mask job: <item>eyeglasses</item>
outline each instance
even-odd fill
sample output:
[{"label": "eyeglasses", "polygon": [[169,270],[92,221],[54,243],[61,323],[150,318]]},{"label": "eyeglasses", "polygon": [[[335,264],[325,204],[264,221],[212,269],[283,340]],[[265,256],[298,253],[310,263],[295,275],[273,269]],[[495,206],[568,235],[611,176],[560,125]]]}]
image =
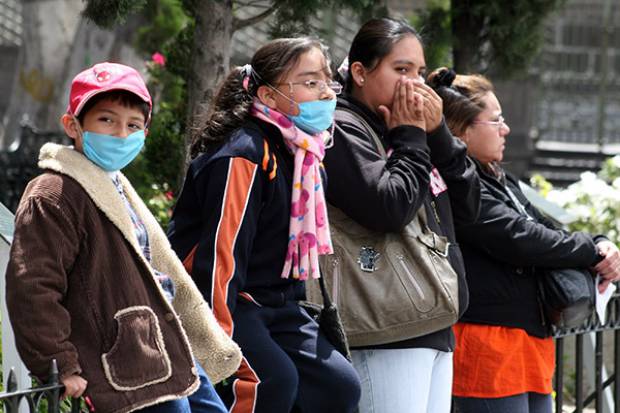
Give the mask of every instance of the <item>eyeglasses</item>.
[{"label": "eyeglasses", "polygon": [[497,121],[487,121],[477,120],[472,122],[475,124],[486,124],[495,126],[498,130],[502,128],[502,126],[507,126],[505,119],[503,116],[499,116]]},{"label": "eyeglasses", "polygon": [[341,93],[344,87],[339,83],[335,81],[328,81],[318,80],[312,79],[301,82],[289,82],[279,83],[276,85],[289,85],[292,91],[293,85],[302,85],[307,89],[312,92],[324,93],[328,88],[330,89],[337,95]]}]

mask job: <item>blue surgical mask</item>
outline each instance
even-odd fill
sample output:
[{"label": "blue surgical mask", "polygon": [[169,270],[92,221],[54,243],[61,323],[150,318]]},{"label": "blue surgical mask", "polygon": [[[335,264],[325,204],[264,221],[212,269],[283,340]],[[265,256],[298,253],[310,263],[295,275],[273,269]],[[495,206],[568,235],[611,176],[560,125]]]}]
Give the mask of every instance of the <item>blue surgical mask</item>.
[{"label": "blue surgical mask", "polygon": [[105,134],[100,134],[87,131],[83,133],[83,151],[85,156],[94,163],[106,171],[114,171],[122,169],[126,166],[137,156],[144,145],[145,139],[145,134],[144,130],[139,130],[129,135],[125,138],[120,138]]},{"label": "blue surgical mask", "polygon": [[299,108],[299,114],[295,116],[289,114],[288,116],[295,124],[297,127],[310,134],[315,134],[326,130],[334,123],[334,114],[336,106],[336,99],[329,100],[317,100],[298,103],[297,104]]}]

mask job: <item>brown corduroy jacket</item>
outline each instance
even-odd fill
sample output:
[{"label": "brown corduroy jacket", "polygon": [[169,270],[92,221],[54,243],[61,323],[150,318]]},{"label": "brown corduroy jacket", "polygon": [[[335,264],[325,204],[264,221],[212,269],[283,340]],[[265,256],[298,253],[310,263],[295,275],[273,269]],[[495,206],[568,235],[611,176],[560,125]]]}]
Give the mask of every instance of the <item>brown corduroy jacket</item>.
[{"label": "brown corduroy jacket", "polygon": [[[148,263],[141,252],[130,217],[110,177],[81,154],[69,147],[47,143],[41,150],[39,166],[47,171],[29,184],[17,210],[15,230],[7,273],[7,303],[19,353],[32,373],[43,380],[46,376],[52,359],[57,360],[61,378],[78,373],[89,382],[86,392],[99,412],[127,412],[191,394],[199,384],[192,356],[200,361],[212,381],[218,382],[235,372],[241,360],[240,350],[219,326],[204,299],[172,250],[162,230],[124,176],[120,176],[127,198],[145,224],[150,242],[152,262]],[[175,283],[176,293],[172,306],[165,298],[151,268],[169,275]]]}]

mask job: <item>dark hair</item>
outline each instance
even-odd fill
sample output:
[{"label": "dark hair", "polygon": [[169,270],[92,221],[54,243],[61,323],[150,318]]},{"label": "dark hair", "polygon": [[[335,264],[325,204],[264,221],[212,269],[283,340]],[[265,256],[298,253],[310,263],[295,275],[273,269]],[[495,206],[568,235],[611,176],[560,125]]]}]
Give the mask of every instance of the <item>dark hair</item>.
[{"label": "dark hair", "polygon": [[382,60],[385,57],[392,51],[394,45],[407,36],[413,36],[421,42],[421,38],[418,32],[406,22],[387,18],[370,19],[360,28],[351,45],[348,56],[349,67],[345,76],[338,79],[345,85],[345,91],[350,92],[352,87],[350,68],[354,62],[359,62],[368,70],[374,70]]},{"label": "dark hair", "polygon": [[[296,65],[302,55],[313,48],[320,48],[326,59],[328,68],[330,63],[326,48],[319,40],[307,37],[283,38],[274,40],[261,47],[254,55],[251,61],[251,71],[241,67],[233,68],[224,81],[220,84],[207,118],[206,125],[193,137],[190,153],[192,159],[207,150],[209,146],[222,142],[233,130],[238,128],[248,116],[250,107],[259,87],[266,84],[274,85]],[[249,75],[246,91],[243,82],[245,75]]]},{"label": "dark hair", "polygon": [[493,91],[493,85],[488,79],[481,75],[457,75],[453,70],[443,67],[432,72],[428,77],[428,83],[437,93],[443,99],[443,111],[448,126],[453,135],[458,136],[462,136],[467,128],[472,125],[478,115],[487,108],[483,100],[488,93]]},{"label": "dark hair", "polygon": [[112,91],[102,92],[94,96],[85,103],[77,118],[80,124],[83,125],[83,121],[85,116],[95,105],[104,100],[107,100],[120,103],[122,106],[138,110],[143,113],[145,122],[148,120],[150,108],[148,103],[135,94],[125,90],[110,90]]}]

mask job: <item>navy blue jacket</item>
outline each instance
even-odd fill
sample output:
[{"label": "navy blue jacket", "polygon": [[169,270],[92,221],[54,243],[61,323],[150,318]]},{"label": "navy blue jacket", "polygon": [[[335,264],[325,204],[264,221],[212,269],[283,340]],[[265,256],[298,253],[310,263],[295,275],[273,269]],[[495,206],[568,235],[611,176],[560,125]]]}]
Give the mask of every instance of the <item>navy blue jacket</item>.
[{"label": "navy blue jacket", "polygon": [[262,305],[279,306],[287,300],[303,299],[305,295],[304,282],[281,278],[287,247],[292,185],[293,157],[285,146],[280,131],[273,125],[251,118],[224,143],[193,160],[189,167],[183,189],[173,213],[168,233],[173,248],[213,309],[214,313],[225,329],[231,320],[238,299],[254,300]]}]

